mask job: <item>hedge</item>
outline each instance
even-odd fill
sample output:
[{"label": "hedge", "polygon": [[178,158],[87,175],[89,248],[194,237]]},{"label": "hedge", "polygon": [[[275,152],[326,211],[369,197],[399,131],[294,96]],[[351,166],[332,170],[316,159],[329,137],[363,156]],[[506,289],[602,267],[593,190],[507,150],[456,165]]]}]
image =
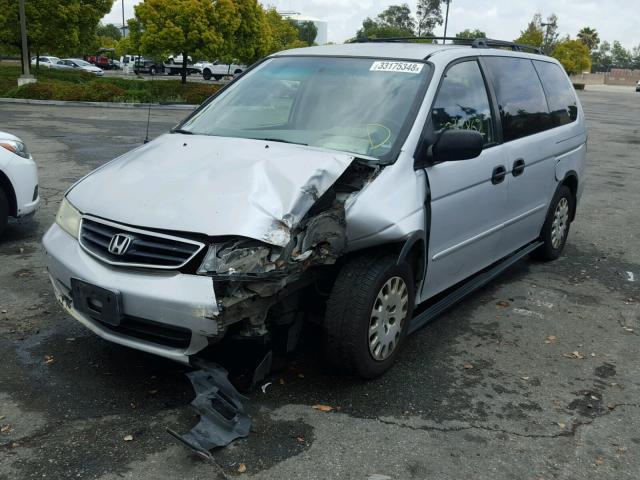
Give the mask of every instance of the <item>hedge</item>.
[{"label": "hedge", "polygon": [[190,82],[184,85],[179,80],[151,80],[129,79],[114,77],[107,77],[97,78],[92,74],[84,72],[42,69],[36,75],[39,82],[17,87],[17,79],[21,72],[19,67],[13,66],[0,66],[0,97],[51,100],[141,103],[175,103],[200,104],[220,88],[216,85]]}]

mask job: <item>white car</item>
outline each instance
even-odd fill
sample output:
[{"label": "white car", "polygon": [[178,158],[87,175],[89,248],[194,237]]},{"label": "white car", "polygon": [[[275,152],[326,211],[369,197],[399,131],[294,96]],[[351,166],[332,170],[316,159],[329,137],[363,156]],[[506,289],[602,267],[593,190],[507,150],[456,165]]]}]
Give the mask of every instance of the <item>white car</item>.
[{"label": "white car", "polygon": [[[182,54],[178,54],[176,55],[172,55],[168,57],[167,62],[169,64],[174,64],[181,65],[183,62],[183,56]],[[189,56],[188,55],[187,59],[189,65],[192,61],[192,58],[193,57]]]},{"label": "white car", "polygon": [[37,167],[24,142],[16,136],[0,131],[0,237],[5,230],[9,216],[22,219],[34,214],[40,201],[38,188]]},{"label": "white car", "polygon": [[217,61],[211,63],[206,63],[202,65],[201,69],[204,80],[209,80],[212,78],[215,80],[221,80],[225,76],[234,76],[242,73],[247,67],[243,65],[231,64],[232,65],[221,63]]},{"label": "white car", "polygon": [[69,58],[68,59],[64,59],[59,62],[58,61],[58,65],[64,65],[72,68],[79,69],[86,72],[95,74],[97,76],[104,76],[104,71],[98,67],[92,64],[81,59]]},{"label": "white car", "polygon": [[46,68],[57,68],[57,65],[60,60],[60,58],[52,56],[43,56],[37,57],[35,56],[31,58],[31,66],[35,67],[39,57],[39,66]]},{"label": "white car", "polygon": [[636,92],[640,92],[640,80],[638,80],[636,84]]}]

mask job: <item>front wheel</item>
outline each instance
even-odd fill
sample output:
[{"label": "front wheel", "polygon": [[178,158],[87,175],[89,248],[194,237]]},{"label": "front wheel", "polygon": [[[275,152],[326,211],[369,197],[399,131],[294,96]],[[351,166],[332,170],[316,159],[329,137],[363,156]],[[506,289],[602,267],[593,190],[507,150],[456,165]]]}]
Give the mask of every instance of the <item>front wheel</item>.
[{"label": "front wheel", "polygon": [[545,243],[532,253],[533,258],[543,261],[551,261],[557,259],[561,254],[563,250],[568,236],[571,220],[572,213],[575,207],[575,199],[570,189],[566,185],[562,185],[557,191],[553,198],[539,238]]},{"label": "front wheel", "polygon": [[206,69],[203,72],[203,76],[204,80],[209,80],[212,78],[212,74],[210,70]]},{"label": "front wheel", "polygon": [[408,263],[397,264],[397,258],[392,255],[383,256],[372,254],[366,254],[354,258],[343,266],[332,289],[327,305],[325,320],[326,344],[327,359],[335,366],[363,378],[374,378],[381,375],[392,366],[403,344],[413,311],[414,303],[414,287],[413,274]]}]

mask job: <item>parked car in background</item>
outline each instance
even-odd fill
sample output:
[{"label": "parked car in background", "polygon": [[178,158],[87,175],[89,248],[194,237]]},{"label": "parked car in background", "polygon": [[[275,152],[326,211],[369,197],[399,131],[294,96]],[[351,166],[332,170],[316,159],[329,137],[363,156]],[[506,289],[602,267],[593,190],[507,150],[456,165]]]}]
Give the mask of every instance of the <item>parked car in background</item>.
[{"label": "parked car in background", "polygon": [[138,74],[141,73],[147,73],[152,76],[165,71],[163,65],[150,58],[134,56],[133,67],[134,73]]},{"label": "parked car in background", "polygon": [[584,185],[587,132],[584,113],[566,72],[557,60],[515,43],[478,39],[471,46],[384,41],[307,48],[274,53],[190,114],[171,131],[97,169],[72,186],[63,197],[56,220],[43,239],[48,270],[56,297],[68,313],[104,339],[188,364],[225,341],[265,345],[280,334],[287,352],[294,343],[305,319],[320,325],[329,362],[342,370],[370,379],[389,369],[410,334],[526,256],[550,262],[562,254]]},{"label": "parked car in background", "polygon": [[636,84],[636,92],[640,92],[640,80],[638,80]]},{"label": "parked car in background", "polygon": [[38,185],[37,167],[23,140],[9,133],[0,131],[0,238],[6,227],[9,217],[14,217],[19,219],[26,218],[35,213],[40,201]]},{"label": "parked car in background", "polygon": [[104,76],[104,71],[98,67],[84,60],[75,58],[61,59],[62,64],[72,68],[94,74],[97,76]]},{"label": "parked car in background", "polygon": [[108,70],[119,69],[119,62],[114,59],[115,49],[101,48],[103,49],[99,49],[95,55],[91,55],[86,58],[86,61],[104,70]]},{"label": "parked car in background", "polygon": [[215,80],[220,80],[226,76],[234,76],[243,72],[247,67],[243,65],[233,64],[225,64],[218,61],[216,61],[209,63],[204,63],[200,66],[204,80],[209,80],[213,78]]},{"label": "parked car in background", "polygon": [[38,57],[39,59],[39,66],[45,68],[56,68],[57,64],[60,60],[60,58],[52,56],[43,56],[35,57],[35,56],[31,58],[31,66],[34,67],[37,65]]},{"label": "parked car in background", "polygon": [[[182,53],[177,55],[170,55],[167,60],[168,65],[169,64],[176,64],[181,65],[183,62],[183,57]],[[192,56],[188,56],[187,59],[188,64],[191,64],[192,60]]]}]

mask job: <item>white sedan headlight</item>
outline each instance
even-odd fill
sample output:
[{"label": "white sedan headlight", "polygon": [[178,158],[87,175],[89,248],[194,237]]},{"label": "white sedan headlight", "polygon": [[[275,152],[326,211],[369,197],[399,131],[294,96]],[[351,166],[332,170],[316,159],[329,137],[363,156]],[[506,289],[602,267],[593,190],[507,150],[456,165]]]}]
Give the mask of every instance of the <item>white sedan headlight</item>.
[{"label": "white sedan headlight", "polygon": [[64,197],[61,203],[56,218],[56,223],[65,231],[73,237],[79,239],[79,235],[81,216],[80,212]]},{"label": "white sedan headlight", "polygon": [[24,158],[29,158],[30,154],[24,142],[12,139],[4,139],[0,138],[0,146],[11,152]]}]

